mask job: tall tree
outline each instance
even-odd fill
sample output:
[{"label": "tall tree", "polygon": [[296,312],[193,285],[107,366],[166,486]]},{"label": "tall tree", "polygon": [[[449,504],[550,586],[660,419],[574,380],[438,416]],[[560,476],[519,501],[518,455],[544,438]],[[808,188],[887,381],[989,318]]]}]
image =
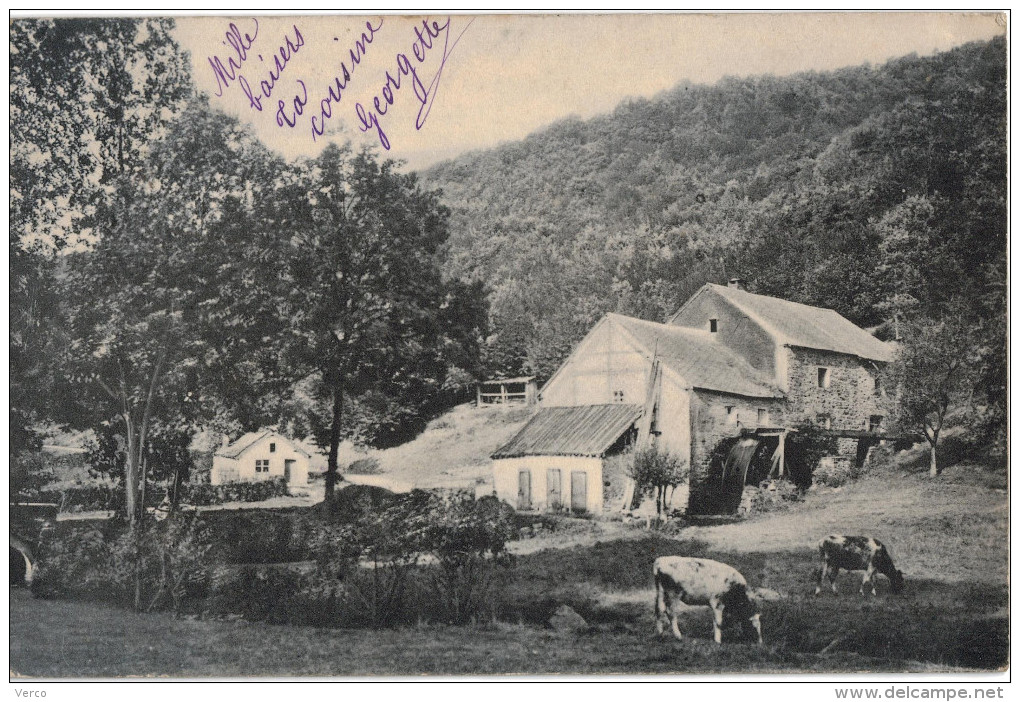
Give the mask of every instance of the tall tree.
[{"label": "tall tree", "polygon": [[115,419],[125,443],[125,484],[128,514],[132,521],[138,518],[145,481],[151,432],[156,424],[191,423],[207,418],[217,408],[230,407],[267,376],[273,376],[272,351],[261,339],[273,337],[275,313],[267,314],[281,279],[272,246],[282,238],[263,225],[260,204],[272,194],[275,159],[234,120],[215,113],[200,101],[185,112],[165,139],[151,147],[147,162],[130,178],[118,178],[116,192],[96,218],[101,225],[99,239],[90,250],[72,255],[65,287],[71,342],[63,364],[78,390],[77,422],[87,425]]},{"label": "tall tree", "polygon": [[930,446],[930,477],[936,477],[941,471],[937,456],[939,440],[951,411],[969,408],[975,385],[975,370],[978,353],[964,315],[955,312],[936,320],[917,319],[904,326],[903,338],[894,361],[888,368],[889,386],[896,389],[896,423],[906,431],[921,431]]},{"label": "tall tree", "polygon": [[63,263],[55,258],[56,253],[95,239],[101,211],[110,212],[110,198],[122,191],[117,180],[132,177],[144,161],[149,141],[160,136],[191,91],[186,58],[171,36],[173,21],[164,19],[16,19],[10,24],[10,219],[9,242],[11,282],[10,315],[12,450],[35,443],[31,427],[38,420],[67,418],[69,407],[61,407],[54,383],[57,350],[64,344],[57,289]]},{"label": "tall tree", "polygon": [[[368,152],[353,153],[349,147],[329,146],[305,168],[305,184],[290,191],[291,210],[297,213],[290,278],[293,282],[289,303],[294,321],[290,357],[298,365],[316,372],[326,415],[318,441],[329,452],[325,485],[327,499],[331,497],[338,478],[338,448],[343,435],[345,403],[366,394],[426,397],[439,392],[447,375],[452,322],[465,307],[464,287],[445,282],[441,268],[447,216],[435,193],[421,190],[414,176],[398,174],[392,161],[380,163]],[[453,339],[453,347],[462,347],[462,340]]]}]

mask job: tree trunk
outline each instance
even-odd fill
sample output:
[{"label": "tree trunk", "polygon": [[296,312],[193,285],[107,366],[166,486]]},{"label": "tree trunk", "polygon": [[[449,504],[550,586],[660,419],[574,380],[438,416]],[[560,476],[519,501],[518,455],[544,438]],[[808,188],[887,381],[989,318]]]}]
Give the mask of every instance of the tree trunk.
[{"label": "tree trunk", "polygon": [[183,484],[183,472],[179,463],[175,466],[172,489],[170,497],[170,507],[169,511],[172,515],[176,511],[179,506],[181,489]]},{"label": "tree trunk", "polygon": [[137,440],[133,423],[129,415],[125,415],[124,419],[126,426],[126,440],[127,446],[125,462],[125,486],[126,510],[129,523],[132,527],[135,525],[138,512],[138,494],[139,456],[140,452],[137,448]]},{"label": "tree trunk", "polygon": [[941,426],[941,421],[938,429],[932,428],[925,427],[925,436],[928,440],[931,448],[930,457],[930,462],[929,477],[934,478],[938,476],[940,471],[937,461],[937,453],[936,449]]},{"label": "tree trunk", "polygon": [[327,501],[332,499],[338,476],[338,454],[341,432],[343,390],[336,386],[333,390],[333,399],[332,418],[330,431],[328,460],[325,478],[325,497]]}]

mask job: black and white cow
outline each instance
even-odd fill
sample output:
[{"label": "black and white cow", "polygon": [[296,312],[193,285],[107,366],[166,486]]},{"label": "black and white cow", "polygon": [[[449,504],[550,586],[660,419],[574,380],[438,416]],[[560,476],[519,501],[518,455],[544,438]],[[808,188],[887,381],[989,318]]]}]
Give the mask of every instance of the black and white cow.
[{"label": "black and white cow", "polygon": [[859,593],[864,594],[865,586],[870,584],[873,596],[877,594],[874,581],[874,573],[881,573],[889,579],[892,592],[897,593],[903,591],[904,581],[902,572],[896,569],[886,547],[874,538],[861,536],[829,535],[819,542],[819,552],[822,563],[817,575],[816,595],[820,594],[825,577],[828,576],[833,593],[836,593],[836,579],[840,569],[853,571],[865,570]]},{"label": "black and white cow", "polygon": [[678,628],[677,604],[710,606],[714,616],[714,638],[717,643],[722,643],[722,628],[738,623],[746,629],[750,627],[757,636],[758,644],[762,644],[760,616],[750,597],[746,580],[737,570],[725,564],[712,560],[682,557],[660,557],[652,564],[656,591],[655,613],[657,630],[660,635],[664,633],[665,621],[669,621],[674,637],[682,640],[682,634]]}]

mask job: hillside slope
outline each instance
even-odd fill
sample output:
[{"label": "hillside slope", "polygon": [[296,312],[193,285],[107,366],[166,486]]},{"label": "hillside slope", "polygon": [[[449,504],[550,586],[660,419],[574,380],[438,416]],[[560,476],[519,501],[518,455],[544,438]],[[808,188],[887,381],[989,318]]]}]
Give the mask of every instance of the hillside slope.
[{"label": "hillside slope", "polygon": [[[585,121],[568,119],[521,141],[465,155],[423,172],[425,185],[441,188],[451,212],[451,273],[488,284],[491,305],[487,360],[491,372],[548,376],[603,313],[611,311],[662,321],[705,282],[723,282],[734,274],[746,278],[752,291],[833,309],[863,327],[879,327],[895,314],[926,314],[938,318],[949,304],[959,304],[983,321],[1005,314],[1006,150],[1006,41],[998,39],[927,57],[908,56],[884,64],[780,77],[727,78],[712,86],[683,84],[654,98],[628,101],[608,115]],[[1004,329],[979,321],[996,353],[1004,347]]]},{"label": "hillside slope", "polygon": [[[411,488],[450,487],[472,489],[482,485],[490,485],[492,480],[490,454],[507,441],[524,425],[531,414],[530,408],[486,406],[477,409],[472,403],[456,407],[431,422],[421,434],[411,441],[393,448],[380,450],[359,449],[345,443],[340,459],[342,471],[351,482],[373,482],[402,489]],[[363,476],[346,472],[343,466],[366,459],[377,460],[380,475]],[[482,487],[481,492],[492,492]]]}]

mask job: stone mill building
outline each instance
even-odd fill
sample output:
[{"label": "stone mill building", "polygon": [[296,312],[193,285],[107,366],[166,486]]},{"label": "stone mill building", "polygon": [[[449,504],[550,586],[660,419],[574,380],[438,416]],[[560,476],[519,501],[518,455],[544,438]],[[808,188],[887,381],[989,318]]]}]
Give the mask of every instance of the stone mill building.
[{"label": "stone mill building", "polygon": [[637,442],[647,441],[687,459],[690,465],[689,512],[719,511],[713,499],[720,441],[742,436],[755,438],[768,452],[771,462],[782,471],[785,440],[792,428],[809,421],[837,438],[837,451],[827,460],[846,463],[860,461],[882,433],[888,411],[888,399],[879,379],[881,368],[893,358],[891,347],[833,311],[747,292],[736,278],[728,286],[705,284],[664,324],[610,313],[600,320],[541,389],[537,413],[511,440],[492,455],[496,494],[520,509],[556,509],[597,512],[612,508],[623,497],[625,479],[615,458]]}]

